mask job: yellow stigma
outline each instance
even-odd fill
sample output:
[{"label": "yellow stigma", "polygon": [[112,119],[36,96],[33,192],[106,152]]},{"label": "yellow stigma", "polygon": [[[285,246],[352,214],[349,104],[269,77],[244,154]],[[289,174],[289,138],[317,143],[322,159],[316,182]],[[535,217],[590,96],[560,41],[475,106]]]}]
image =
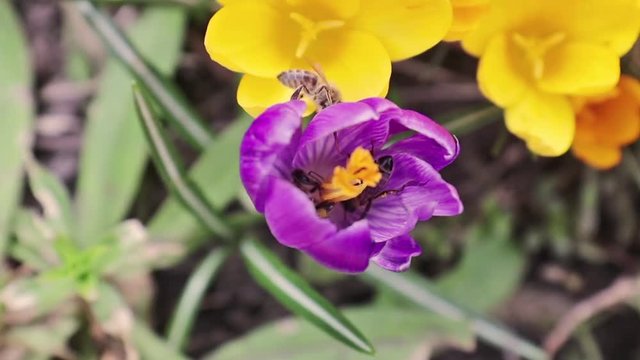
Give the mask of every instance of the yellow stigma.
[{"label": "yellow stigma", "polygon": [[345,22],[342,20],[330,20],[315,22],[300,14],[295,12],[290,13],[290,17],[301,26],[302,30],[301,38],[297,48],[295,56],[298,58],[302,58],[313,41],[316,40],[318,33],[324,30],[328,30],[338,28],[344,26]]},{"label": "yellow stigma", "polygon": [[516,32],[512,37],[515,44],[525,51],[526,56],[531,63],[533,75],[535,79],[539,79],[543,76],[544,70],[544,57],[550,49],[562,43],[566,38],[566,33],[553,33],[549,35],[541,37],[528,37]]},{"label": "yellow stigma", "polygon": [[361,147],[357,147],[352,153],[347,163],[346,168],[341,166],[335,167],[331,181],[322,185],[323,192],[321,200],[326,201],[340,202],[355,198],[363,192],[368,187],[374,187],[378,184],[382,177],[378,165],[374,160],[370,152]]}]

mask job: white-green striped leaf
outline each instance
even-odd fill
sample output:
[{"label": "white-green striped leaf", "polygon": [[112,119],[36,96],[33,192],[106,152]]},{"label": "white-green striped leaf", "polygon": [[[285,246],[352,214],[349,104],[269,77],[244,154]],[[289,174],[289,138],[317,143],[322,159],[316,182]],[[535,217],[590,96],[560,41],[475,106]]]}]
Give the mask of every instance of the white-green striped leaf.
[{"label": "white-green striped leaf", "polygon": [[283,263],[266,248],[254,240],[249,239],[241,243],[240,250],[243,258],[248,267],[251,274],[258,283],[290,310],[323,330],[328,334],[349,346],[359,351],[370,354],[374,353],[374,349],[370,342],[365,338],[357,328],[328,301],[312,288],[308,283]]},{"label": "white-green striped leaf", "polygon": [[233,236],[232,230],[221,220],[193,182],[186,176],[183,165],[179,159],[174,148],[159,121],[154,114],[148,102],[140,89],[134,85],[134,98],[140,121],[145,132],[154,162],[166,185],[174,196],[213,234],[225,240],[231,240]]},{"label": "white-green striped leaf", "polygon": [[[101,12],[88,0],[76,0],[75,2],[78,8],[108,46],[140,83],[154,98],[175,126],[190,143],[199,149],[203,149],[211,140],[211,136],[204,123],[193,109],[187,105],[187,101],[175,85],[163,76],[149,63],[145,59],[120,31],[107,16]],[[157,27],[156,30],[161,28],[174,30],[172,26],[163,24]]]}]

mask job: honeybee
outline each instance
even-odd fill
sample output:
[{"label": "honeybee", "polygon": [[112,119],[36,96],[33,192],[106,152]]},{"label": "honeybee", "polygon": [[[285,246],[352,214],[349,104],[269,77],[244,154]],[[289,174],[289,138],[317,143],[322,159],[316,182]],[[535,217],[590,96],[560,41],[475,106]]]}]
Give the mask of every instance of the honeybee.
[{"label": "honeybee", "polygon": [[315,71],[296,69],[288,70],[280,73],[277,77],[280,82],[284,85],[295,90],[291,96],[291,100],[296,100],[301,99],[305,94],[315,103],[319,110],[323,109],[337,103],[341,102],[341,96],[338,90],[328,82],[320,70],[316,68]]}]

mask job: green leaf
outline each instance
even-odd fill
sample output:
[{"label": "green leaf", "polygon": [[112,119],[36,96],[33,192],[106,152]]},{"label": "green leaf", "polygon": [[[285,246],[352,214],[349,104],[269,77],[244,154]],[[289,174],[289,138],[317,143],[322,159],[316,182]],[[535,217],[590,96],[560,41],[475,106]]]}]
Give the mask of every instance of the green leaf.
[{"label": "green leaf", "polygon": [[133,325],[132,338],[134,344],[140,355],[142,360],[155,360],[159,358],[160,353],[162,360],[188,360],[188,358],[178,352],[156,334],[145,324],[141,320],[136,320]]},{"label": "green leaf", "polygon": [[187,101],[174,84],[161,75],[152,64],[148,63],[144,58],[160,59],[162,54],[156,52],[164,47],[165,35],[159,34],[159,30],[163,29],[170,32],[180,28],[167,23],[159,25],[153,28],[155,40],[160,41],[159,45],[152,49],[155,53],[146,54],[142,49],[138,51],[136,46],[132,46],[110,19],[101,12],[88,0],[76,0],[77,6],[87,20],[97,31],[103,40],[145,89],[150,93],[172,122],[183,135],[188,140],[199,149],[203,149],[212,139],[209,131],[197,114],[187,105]]},{"label": "green leaf", "polygon": [[[204,152],[193,166],[189,172],[189,178],[202,189],[202,193],[215,209],[222,210],[234,199],[242,188],[242,184],[239,175],[239,151],[242,138],[253,118],[246,116],[241,116],[231,124],[207,146]],[[176,199],[168,198],[150,222],[149,231],[154,239],[169,241],[197,241],[207,235],[207,231],[202,226]]]},{"label": "green leaf", "polygon": [[[84,145],[80,162],[77,196],[78,241],[84,245],[93,243],[105,232],[120,221],[126,214],[136,193],[145,165],[147,157],[144,135],[136,118],[135,108],[129,91],[132,82],[131,76],[123,66],[114,59],[110,59],[101,75],[101,82],[95,98],[88,111],[88,120],[85,131]],[[184,11],[179,8],[152,8],[146,11],[130,31],[132,43],[136,45],[141,53],[149,57],[163,73],[171,74],[177,63],[182,44],[186,17]],[[79,6],[85,2],[77,2]]]},{"label": "green leaf", "polygon": [[70,196],[64,184],[54,175],[35,161],[35,159],[30,158],[27,162],[27,169],[30,187],[34,195],[42,207],[46,221],[51,227],[57,236],[70,236],[72,224],[72,208]]},{"label": "green leaf", "polygon": [[258,283],[289,309],[310,322],[334,338],[359,351],[370,354],[374,353],[374,349],[370,342],[334,306],[317,292],[303,279],[283,263],[265,247],[254,240],[246,240],[241,243],[240,248],[241,254],[251,274]]},{"label": "green leaf", "polygon": [[178,304],[170,322],[167,333],[167,340],[175,349],[182,349],[185,344],[192,327],[199,308],[200,303],[209,285],[228,256],[228,251],[225,249],[214,249],[209,254],[200,264],[196,270],[190,277],[183,291]]},{"label": "green leaf", "polygon": [[477,336],[490,343],[528,359],[535,360],[548,359],[546,353],[540,348],[507,329],[488,320],[476,313],[461,306],[439,293],[435,286],[421,276],[410,271],[405,273],[394,273],[375,267],[371,267],[367,270],[365,279],[384,287],[400,296],[425,309],[451,319],[468,323],[473,331]]},{"label": "green leaf", "polygon": [[30,133],[33,116],[33,104],[31,94],[31,87],[32,81],[30,59],[27,52],[25,39],[18,19],[9,1],[0,1],[0,116],[2,127],[0,135],[0,255],[4,252],[10,230],[10,222],[21,195],[22,181],[22,163],[30,145],[31,137]]},{"label": "green leaf", "polygon": [[327,359],[360,360],[372,359],[395,360],[428,359],[434,348],[440,345],[449,345],[471,350],[475,343],[473,336],[466,325],[415,309],[369,306],[370,307],[346,309],[344,313],[361,329],[367,332],[378,350],[374,356],[356,353],[345,347],[336,346],[327,337],[322,337],[317,329],[305,322],[295,319],[288,319],[268,324],[206,356],[203,360],[242,360],[247,359],[278,360],[282,359],[295,360],[323,360]]},{"label": "green leaf", "polygon": [[197,186],[185,175],[184,167],[177,156],[174,148],[157,118],[153,114],[151,107],[138,87],[134,85],[133,89],[135,102],[141,124],[144,130],[154,162],[166,185],[174,196],[179,199],[182,203],[211,233],[229,241],[233,239],[233,232],[226,223],[219,219],[212,206],[204,197]]},{"label": "green leaf", "polygon": [[7,318],[14,315],[22,319],[33,319],[50,313],[59,306],[64,303],[68,303],[74,294],[75,286],[73,280],[61,278],[53,278],[42,276],[22,278],[11,281],[0,289],[0,304],[3,308],[3,316]]},{"label": "green leaf", "polygon": [[12,242],[8,250],[10,255],[14,258],[22,262],[22,264],[41,271],[50,267],[58,262],[58,258],[53,245],[55,237],[55,233],[52,227],[38,214],[34,210],[22,208],[16,212],[14,227],[14,234],[17,241]]},{"label": "green leaf", "polygon": [[467,244],[462,260],[454,269],[437,280],[436,287],[441,294],[456,301],[472,310],[484,313],[497,306],[509,296],[519,283],[525,264],[525,258],[512,242],[512,220],[510,216],[493,205],[489,205],[486,211],[489,215],[482,226],[477,225],[472,229],[467,237]]},{"label": "green leaf", "polygon": [[12,327],[3,335],[5,343],[23,346],[32,352],[28,358],[31,359],[33,355],[37,355],[51,357],[55,354],[59,356],[66,353],[66,345],[72,335],[76,332],[80,325],[76,319],[69,317],[59,317],[50,319],[45,323],[39,323],[32,325]]}]

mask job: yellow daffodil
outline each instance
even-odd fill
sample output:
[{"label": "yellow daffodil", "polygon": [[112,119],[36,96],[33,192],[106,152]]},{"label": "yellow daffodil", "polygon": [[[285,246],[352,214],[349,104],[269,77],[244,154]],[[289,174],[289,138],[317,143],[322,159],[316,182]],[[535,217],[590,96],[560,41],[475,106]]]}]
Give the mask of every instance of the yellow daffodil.
[{"label": "yellow daffodil", "polygon": [[476,28],[482,17],[487,14],[491,5],[491,0],[451,0],[451,3],[453,11],[453,20],[452,25],[444,40],[449,41],[457,41],[462,39],[467,34]]},{"label": "yellow daffodil", "polygon": [[343,100],[351,101],[373,96],[386,96],[391,70],[391,62],[408,58],[423,52],[443,39],[451,24],[452,12],[449,0],[399,0],[395,1],[377,0],[225,0],[220,10],[214,14],[209,23],[205,37],[205,47],[213,60],[234,71],[244,73],[238,89],[238,102],[249,114],[256,115],[270,105],[290,99],[293,90],[280,84],[275,77],[281,72],[290,69],[310,69],[317,67],[321,69],[330,83],[339,89]]},{"label": "yellow daffodil", "polygon": [[463,47],[470,53],[480,58],[477,77],[480,89],[489,99],[505,109],[506,126],[514,134],[525,140],[531,151],[544,156],[557,156],[567,151],[573,142],[575,127],[575,115],[568,96],[586,96],[607,91],[615,87],[620,77],[619,57],[626,53],[637,39],[640,28],[640,3],[636,0],[492,0],[489,13],[483,17],[477,28],[463,39]]},{"label": "yellow daffodil", "polygon": [[599,169],[608,169],[618,165],[622,157],[622,147],[636,141],[640,136],[640,82],[633,78],[623,75],[615,89],[601,96],[574,99],[577,115],[576,132],[572,147],[573,153],[587,164]]}]

